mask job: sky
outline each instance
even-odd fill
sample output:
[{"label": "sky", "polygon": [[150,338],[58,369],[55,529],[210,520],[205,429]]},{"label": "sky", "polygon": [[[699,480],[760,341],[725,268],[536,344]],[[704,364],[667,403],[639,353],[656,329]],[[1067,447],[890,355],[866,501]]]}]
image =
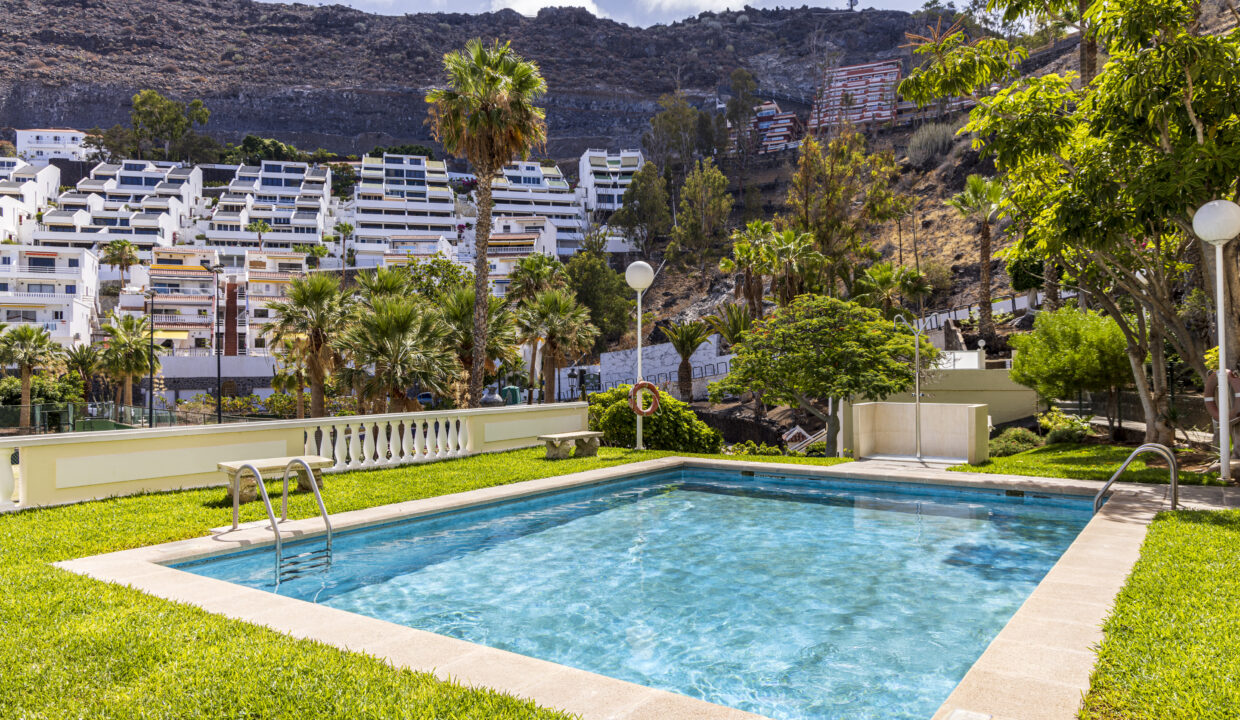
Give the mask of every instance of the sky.
[{"label": "sky", "polygon": [[[535,15],[541,8],[551,6],[574,6],[585,7],[596,16],[605,17],[631,25],[645,26],[676,21],[706,11],[739,10],[747,5],[756,8],[806,5],[842,9],[846,7],[847,0],[502,0],[301,0],[313,4],[343,4],[368,12],[391,14],[430,12],[483,12],[510,8],[526,15]],[[920,7],[925,0],[860,0],[858,6],[911,11]]]}]

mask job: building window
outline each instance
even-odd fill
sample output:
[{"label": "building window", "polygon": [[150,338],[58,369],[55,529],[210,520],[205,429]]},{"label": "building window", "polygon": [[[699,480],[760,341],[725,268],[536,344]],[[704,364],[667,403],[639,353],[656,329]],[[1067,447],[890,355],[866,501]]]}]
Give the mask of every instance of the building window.
[{"label": "building window", "polygon": [[65,287],[65,293],[71,295],[76,295],[76,284],[67,284]]},{"label": "building window", "polygon": [[34,310],[16,310],[10,309],[6,310],[5,319],[6,322],[35,322],[36,315]]},{"label": "building window", "polygon": [[0,292],[6,292],[9,290],[9,286],[7,282],[0,282]]},{"label": "building window", "polygon": [[255,348],[261,349],[266,347],[266,338],[262,337],[257,337],[259,338],[255,338]]},{"label": "building window", "polygon": [[256,308],[254,312],[254,318],[269,318],[269,308]]},{"label": "building window", "polygon": [[64,311],[60,310],[55,310],[57,311],[53,311],[53,319],[59,321],[64,321]]},{"label": "building window", "polygon": [[67,258],[68,267],[75,268],[79,267],[79,258]]}]

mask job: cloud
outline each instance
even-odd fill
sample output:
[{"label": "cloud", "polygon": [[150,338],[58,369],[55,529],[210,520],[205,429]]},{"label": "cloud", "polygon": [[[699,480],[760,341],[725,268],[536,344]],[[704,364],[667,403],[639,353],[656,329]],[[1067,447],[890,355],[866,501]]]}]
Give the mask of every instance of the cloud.
[{"label": "cloud", "polygon": [[597,17],[607,17],[606,13],[592,0],[491,0],[491,10],[511,9],[523,15],[534,16],[542,9],[548,7],[580,7],[584,8]]},{"label": "cloud", "polygon": [[640,0],[641,6],[648,11],[676,15],[695,15],[703,11],[708,11],[718,12],[730,9],[741,9],[747,4],[754,4],[743,0]]}]

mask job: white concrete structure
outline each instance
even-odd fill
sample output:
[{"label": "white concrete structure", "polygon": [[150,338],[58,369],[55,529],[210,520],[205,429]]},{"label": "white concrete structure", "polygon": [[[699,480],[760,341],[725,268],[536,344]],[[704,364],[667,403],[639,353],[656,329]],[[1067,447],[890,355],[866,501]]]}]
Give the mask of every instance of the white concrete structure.
[{"label": "white concrete structure", "polygon": [[238,354],[268,354],[270,339],[266,329],[276,316],[269,303],[286,300],[288,287],[294,279],[304,276],[308,271],[305,253],[267,251],[247,253],[244,274],[237,275],[235,281],[244,284],[244,314],[239,314],[238,322],[244,321],[247,326],[245,334],[239,342]]},{"label": "white concrete structure", "polygon": [[[987,460],[989,435],[988,406],[984,404],[923,403],[920,407],[923,456],[928,460],[979,464]],[[866,402],[851,406],[851,437],[848,446],[853,449],[855,458],[912,458],[916,445],[914,414],[918,407],[912,403]]]},{"label": "white concrete structure", "polygon": [[390,240],[390,250],[382,255],[379,262],[379,267],[408,266],[427,261],[439,254],[448,260],[457,261],[455,247],[444,235],[424,235],[422,236],[393,236]]},{"label": "white concrete structure", "polygon": [[18,245],[0,245],[0,320],[10,327],[21,324],[32,324],[46,329],[54,340],[67,347],[90,342],[92,329],[97,320],[99,265],[95,254],[85,249],[49,249]]},{"label": "white concrete structure", "polygon": [[[212,324],[214,312],[216,276],[205,267],[219,261],[213,252],[184,247],[154,248],[151,266],[133,268],[131,280],[119,297],[118,312],[138,316],[150,315],[154,328],[156,342],[165,353],[182,354],[189,352],[208,354],[212,346]],[[145,294],[148,289],[154,289],[153,309]]]},{"label": "white concrete structure", "polygon": [[[680,357],[671,343],[663,343],[642,346],[643,379],[660,386],[664,391],[678,395]],[[720,335],[712,334],[690,357],[690,365],[693,373],[695,397],[702,397],[709,382],[720,379],[729,372],[731,361],[734,355],[720,352]],[[600,359],[601,389],[610,389],[622,384],[633,384],[636,380],[636,349],[602,353]]]},{"label": "white concrete structure", "polygon": [[557,247],[557,226],[542,217],[503,217],[495,219],[488,245],[489,276],[493,294],[500,297],[506,295],[511,271],[520,259],[538,253],[555,256]]},{"label": "white concrete structure", "polygon": [[[381,264],[383,255],[390,250],[392,238],[421,238],[429,236],[441,236],[454,243],[460,239],[465,224],[457,217],[454,194],[449,185],[445,165],[422,156],[386,154],[382,157],[363,157],[359,181],[347,216],[355,229],[354,236],[349,240],[348,249],[354,251],[356,267],[373,267]],[[451,257],[455,255],[455,248],[450,248],[446,253]]]},{"label": "white concrete structure", "polygon": [[86,151],[83,145],[86,134],[78,130],[66,128],[54,128],[50,129],[16,129],[16,150],[18,157],[38,165],[45,165],[55,158],[79,161],[86,161]]},{"label": "white concrete structure", "polygon": [[645,161],[642,152],[636,149],[627,149],[615,152],[599,149],[588,149],[579,159],[579,192],[583,198],[585,210],[592,213],[609,214],[619,209],[622,205],[623,194],[631,183],[633,175],[643,166]]},{"label": "white concrete structure", "polygon": [[505,166],[503,176],[492,182],[493,205],[492,214],[494,224],[502,219],[518,217],[544,218],[556,226],[556,242],[555,253],[561,256],[572,256],[578,249],[586,226],[586,213],[581,197],[571,188],[558,167],[551,165],[545,166],[535,161],[518,161]]},{"label": "white concrete structure", "polygon": [[[218,251],[223,265],[240,268],[249,250],[291,251],[294,247],[319,245],[332,225],[330,193],[331,173],[327,167],[312,167],[305,162],[263,161],[260,166],[238,166],[234,178],[195,238],[195,244]],[[258,221],[264,222],[272,229],[262,235],[246,228]]]},{"label": "white concrete structure", "polygon": [[29,243],[37,223],[38,214],[59,191],[60,169],[52,165],[36,166],[16,158],[0,158],[0,240]]}]

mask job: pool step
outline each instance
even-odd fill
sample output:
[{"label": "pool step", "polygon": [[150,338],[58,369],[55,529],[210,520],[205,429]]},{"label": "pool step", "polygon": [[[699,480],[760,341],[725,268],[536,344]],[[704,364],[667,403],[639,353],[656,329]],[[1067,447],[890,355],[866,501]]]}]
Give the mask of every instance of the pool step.
[{"label": "pool step", "polygon": [[330,548],[325,547],[319,549],[305,552],[295,555],[281,558],[278,577],[278,582],[283,582],[328,569],[331,564],[332,556]]}]

